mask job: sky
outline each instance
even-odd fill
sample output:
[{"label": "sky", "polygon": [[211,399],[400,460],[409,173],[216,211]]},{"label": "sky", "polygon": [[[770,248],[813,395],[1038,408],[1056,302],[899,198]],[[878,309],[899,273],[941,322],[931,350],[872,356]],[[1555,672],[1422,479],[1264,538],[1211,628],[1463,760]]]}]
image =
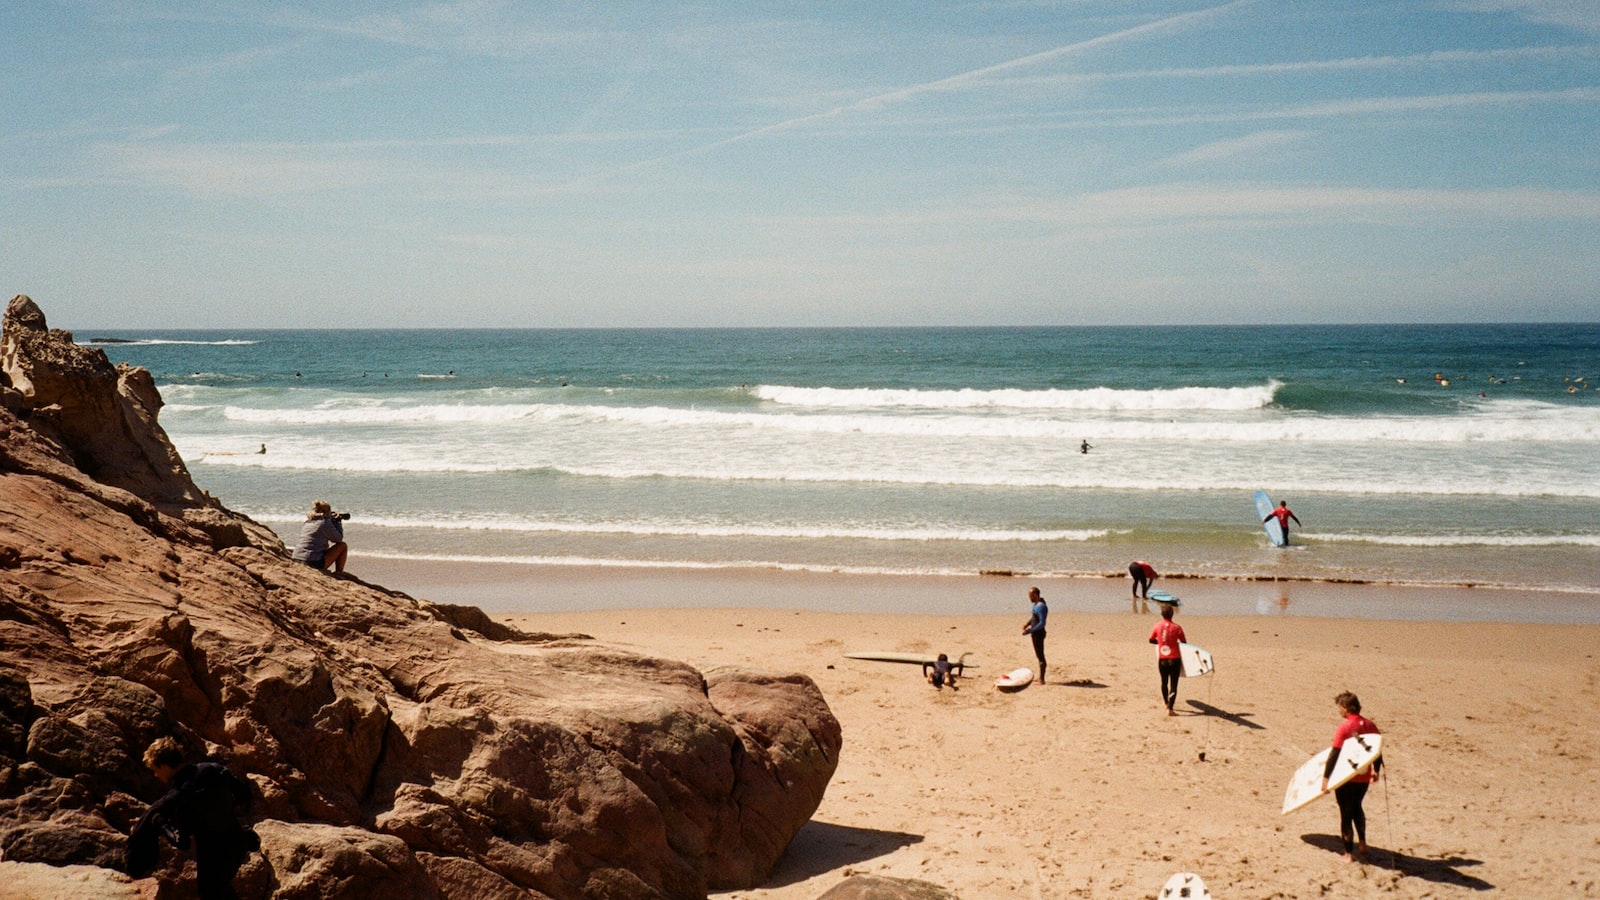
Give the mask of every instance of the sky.
[{"label": "sky", "polygon": [[11,0],[0,7],[0,292],[29,294],[58,328],[535,327],[1026,325],[1600,321],[1600,0],[1236,0],[1014,0],[1010,2],[660,2],[149,0]]}]

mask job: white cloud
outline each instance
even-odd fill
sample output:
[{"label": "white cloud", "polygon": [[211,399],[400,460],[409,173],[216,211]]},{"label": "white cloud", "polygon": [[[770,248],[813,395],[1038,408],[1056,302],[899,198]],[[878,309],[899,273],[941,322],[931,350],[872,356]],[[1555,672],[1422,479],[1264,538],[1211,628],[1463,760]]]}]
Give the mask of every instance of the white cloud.
[{"label": "white cloud", "polygon": [[1253,155],[1265,150],[1284,146],[1300,141],[1312,133],[1305,130],[1272,130],[1258,132],[1237,138],[1212,142],[1159,161],[1157,165],[1163,167],[1179,167],[1202,163],[1207,163]]}]

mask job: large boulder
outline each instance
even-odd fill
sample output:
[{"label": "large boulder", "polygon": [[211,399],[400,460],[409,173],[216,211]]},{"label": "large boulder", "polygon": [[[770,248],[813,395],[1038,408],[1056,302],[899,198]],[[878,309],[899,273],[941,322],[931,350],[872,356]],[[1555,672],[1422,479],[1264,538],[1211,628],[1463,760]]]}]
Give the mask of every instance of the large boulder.
[{"label": "large boulder", "polygon": [[[154,423],[160,399],[142,375],[114,370],[48,328],[32,302],[20,297],[5,314],[0,418],[0,859],[65,866],[115,866],[130,828],[162,788],[139,762],[143,747],[157,735],[174,735],[194,755],[218,758],[254,784],[256,829],[263,847],[240,874],[240,890],[279,897],[695,897],[761,882],[821,800],[842,745],[839,724],[808,677],[732,670],[711,673],[603,645],[582,635],[527,635],[493,623],[474,610],[442,606],[293,563],[272,533],[197,491]],[[170,886],[192,878],[192,864],[169,851],[155,877]]]}]

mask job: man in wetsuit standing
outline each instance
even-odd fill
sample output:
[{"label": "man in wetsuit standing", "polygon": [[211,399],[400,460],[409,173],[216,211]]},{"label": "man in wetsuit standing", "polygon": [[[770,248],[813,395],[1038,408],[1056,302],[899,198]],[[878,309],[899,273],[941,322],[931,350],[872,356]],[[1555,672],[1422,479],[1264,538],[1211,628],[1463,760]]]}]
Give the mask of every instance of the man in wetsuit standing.
[{"label": "man in wetsuit standing", "polygon": [[1045,683],[1046,660],[1044,648],[1046,635],[1046,621],[1048,614],[1048,607],[1038,587],[1032,587],[1028,595],[1031,605],[1030,619],[1023,629],[1023,634],[1031,635],[1033,647],[1039,666],[1039,684]]}]

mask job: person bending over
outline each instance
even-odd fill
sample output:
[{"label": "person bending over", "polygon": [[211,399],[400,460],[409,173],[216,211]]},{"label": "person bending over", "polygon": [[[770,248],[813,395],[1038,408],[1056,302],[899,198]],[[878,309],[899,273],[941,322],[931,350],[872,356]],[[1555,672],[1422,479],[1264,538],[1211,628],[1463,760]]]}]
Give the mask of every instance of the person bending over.
[{"label": "person bending over", "polygon": [[1133,580],[1132,590],[1134,599],[1141,597],[1148,599],[1149,590],[1158,574],[1154,568],[1147,562],[1137,560],[1129,564],[1128,571]]},{"label": "person bending over", "polygon": [[937,688],[942,689],[946,683],[955,691],[957,676],[964,673],[964,663],[960,661],[951,664],[946,653],[940,653],[935,662],[923,662],[923,673],[927,681]]},{"label": "person bending over", "polygon": [[144,762],[155,776],[171,788],[154,803],[135,826],[128,839],[125,869],[131,877],[143,878],[155,869],[159,853],[159,838],[164,836],[181,850],[192,847],[196,866],[198,896],[203,900],[232,900],[237,897],[231,882],[251,851],[259,850],[260,840],[253,830],[239,821],[238,811],[248,809],[251,798],[249,783],[235,776],[224,764],[210,760],[186,766],[180,744],[169,736],[154,741],[144,753]]}]

